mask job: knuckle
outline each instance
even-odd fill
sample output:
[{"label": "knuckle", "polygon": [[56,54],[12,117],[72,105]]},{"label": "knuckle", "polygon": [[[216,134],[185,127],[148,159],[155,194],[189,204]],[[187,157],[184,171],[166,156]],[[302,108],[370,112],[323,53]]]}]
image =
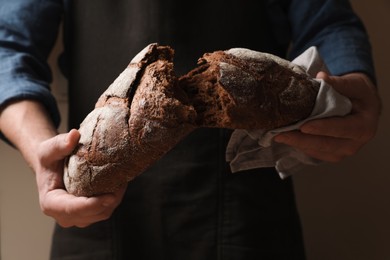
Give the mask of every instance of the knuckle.
[{"label": "knuckle", "polygon": [[46,200],[44,200],[40,202],[40,208],[43,214],[45,214],[47,216],[52,216],[52,211],[51,207],[49,207],[45,201]]},{"label": "knuckle", "polygon": [[339,148],[337,151],[332,154],[333,158],[334,158],[334,162],[340,162],[346,158],[354,155],[358,152],[359,148],[359,146],[355,144],[350,144]]},{"label": "knuckle", "polygon": [[375,137],[376,133],[376,129],[374,130],[368,130],[362,138],[363,141],[367,142]]},{"label": "knuckle", "polygon": [[44,215],[49,216],[51,216],[51,214],[50,210],[45,207],[42,207],[41,205],[41,211],[42,211]]},{"label": "knuckle", "polygon": [[85,228],[91,225],[91,223],[83,223],[75,225],[76,227],[81,228]]},{"label": "knuckle", "polygon": [[345,160],[345,156],[339,155],[340,156],[335,156],[331,159],[334,159],[330,162],[334,163],[338,163],[342,161],[344,158]]},{"label": "knuckle", "polygon": [[57,220],[57,224],[63,228],[69,228],[75,226],[72,224],[68,221],[61,220]]},{"label": "knuckle", "polygon": [[40,202],[40,208],[42,212],[46,215],[48,215],[49,212],[47,206],[44,204],[46,203]]},{"label": "knuckle", "polygon": [[107,220],[111,217],[112,213],[111,211],[107,212],[103,212],[101,215],[101,219],[103,220]]},{"label": "knuckle", "polygon": [[66,205],[64,208],[63,212],[64,216],[70,217],[74,217],[78,215],[77,209],[76,209],[71,205]]},{"label": "knuckle", "polygon": [[72,208],[68,206],[64,208],[64,214],[67,216],[73,215],[72,214],[73,211]]},{"label": "knuckle", "polygon": [[343,158],[352,156],[356,154],[358,152],[359,148],[355,147],[349,147],[347,148],[343,151],[343,152],[341,156],[343,157]]},{"label": "knuckle", "polygon": [[329,154],[326,158],[325,161],[329,162],[330,163],[338,163],[342,161],[345,157],[342,155],[333,154]]}]

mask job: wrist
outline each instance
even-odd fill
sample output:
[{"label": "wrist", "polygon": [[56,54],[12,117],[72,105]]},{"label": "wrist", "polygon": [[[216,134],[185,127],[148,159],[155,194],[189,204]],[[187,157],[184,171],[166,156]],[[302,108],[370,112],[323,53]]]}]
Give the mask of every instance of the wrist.
[{"label": "wrist", "polygon": [[31,100],[22,100],[20,101],[16,101],[9,104],[0,111],[0,130],[9,141],[20,151],[30,167],[35,168],[36,162],[36,152],[40,143],[58,134],[45,108],[38,102]]}]

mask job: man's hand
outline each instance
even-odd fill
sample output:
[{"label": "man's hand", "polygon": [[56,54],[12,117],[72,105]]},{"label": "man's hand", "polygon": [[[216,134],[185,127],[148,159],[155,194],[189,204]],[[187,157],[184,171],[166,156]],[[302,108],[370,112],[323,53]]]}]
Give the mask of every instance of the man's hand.
[{"label": "man's hand", "polygon": [[353,73],[342,76],[330,76],[323,72],[319,72],[316,77],[323,79],[331,85],[337,91],[351,100],[353,108],[350,114],[344,117],[335,117],[310,121],[301,126],[300,131],[294,131],[281,134],[275,137],[275,141],[292,146],[310,156],[314,158],[329,162],[338,162],[348,156],[356,154],[360,148],[375,136],[377,130],[381,108],[381,103],[376,88],[371,81],[365,74],[359,73]]},{"label": "man's hand", "polygon": [[69,227],[73,226],[84,227],[96,222],[109,218],[114,210],[120,203],[124,194],[126,187],[124,187],[115,193],[107,194],[91,198],[74,196],[66,192],[63,182],[63,172],[64,158],[70,154],[77,145],[80,135],[77,130],[73,130],[66,134],[58,135],[56,130],[44,106],[33,100],[22,100],[13,102],[0,109],[0,129],[21,153],[30,167],[31,167],[36,176],[40,205],[45,214],[54,218],[62,227]]},{"label": "man's hand", "polygon": [[54,218],[60,226],[67,227],[74,226],[81,227],[85,227],[93,223],[109,218],[114,210],[120,203],[124,194],[126,187],[121,188],[119,191],[111,194],[105,194],[100,196],[87,198],[88,197],[76,197],[66,192],[63,182],[63,159],[70,154],[77,145],[80,135],[77,130],[72,130],[68,133],[58,135],[41,143],[38,148],[39,168],[35,169],[38,188],[40,205],[42,210],[45,214]]}]

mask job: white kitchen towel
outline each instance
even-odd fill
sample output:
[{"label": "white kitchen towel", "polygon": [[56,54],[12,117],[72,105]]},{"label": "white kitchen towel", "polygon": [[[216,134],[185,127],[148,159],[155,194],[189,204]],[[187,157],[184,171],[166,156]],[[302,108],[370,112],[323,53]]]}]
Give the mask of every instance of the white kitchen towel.
[{"label": "white kitchen towel", "polygon": [[[297,172],[305,165],[315,165],[321,163],[321,161],[314,159],[291,147],[280,143],[273,142],[273,138],[280,133],[299,129],[301,125],[310,120],[335,116],[343,116],[351,112],[352,105],[349,99],[341,95],[322,79],[314,79],[320,83],[320,86],[315,105],[311,114],[309,117],[295,124],[269,131],[259,130],[244,130],[238,129],[233,132],[228,144],[226,151],[226,161],[230,163],[232,173],[250,169],[266,167],[275,167],[282,179]],[[326,67],[316,47],[311,47],[291,62],[305,69],[308,74],[314,78],[319,71],[327,71]]]}]

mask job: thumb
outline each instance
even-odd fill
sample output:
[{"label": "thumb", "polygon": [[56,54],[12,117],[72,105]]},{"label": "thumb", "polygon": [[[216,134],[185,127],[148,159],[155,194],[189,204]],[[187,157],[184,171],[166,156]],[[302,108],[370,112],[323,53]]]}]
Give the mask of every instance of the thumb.
[{"label": "thumb", "polygon": [[[340,81],[342,79],[338,78],[338,80],[336,77],[330,76],[328,73],[321,71],[317,73],[316,77],[317,79],[321,79],[323,80],[331,86],[337,90],[337,88],[341,88],[341,84],[342,85]],[[340,90],[339,92],[342,94]]]},{"label": "thumb", "polygon": [[328,74],[328,73],[321,71],[317,73],[316,77],[317,79],[321,79],[323,80],[331,86],[337,90],[337,86],[340,85],[340,82],[336,79]]},{"label": "thumb", "polygon": [[316,78],[318,79],[322,79],[326,81],[326,82],[330,81],[330,76],[327,72],[321,71],[317,73]]},{"label": "thumb", "polygon": [[47,140],[43,143],[42,143],[40,151],[41,151],[41,158],[52,161],[55,160],[62,160],[67,156],[72,153],[72,152],[76,147],[80,138],[80,134],[78,130],[73,129],[69,132],[64,134],[60,134],[52,138]]},{"label": "thumb", "polygon": [[365,93],[362,88],[367,85],[365,78],[359,73],[353,73],[342,76],[331,76],[324,72],[320,72],[316,75],[318,79],[322,79],[334,88],[338,92],[343,95],[351,99],[359,100],[363,98],[361,93]]}]

